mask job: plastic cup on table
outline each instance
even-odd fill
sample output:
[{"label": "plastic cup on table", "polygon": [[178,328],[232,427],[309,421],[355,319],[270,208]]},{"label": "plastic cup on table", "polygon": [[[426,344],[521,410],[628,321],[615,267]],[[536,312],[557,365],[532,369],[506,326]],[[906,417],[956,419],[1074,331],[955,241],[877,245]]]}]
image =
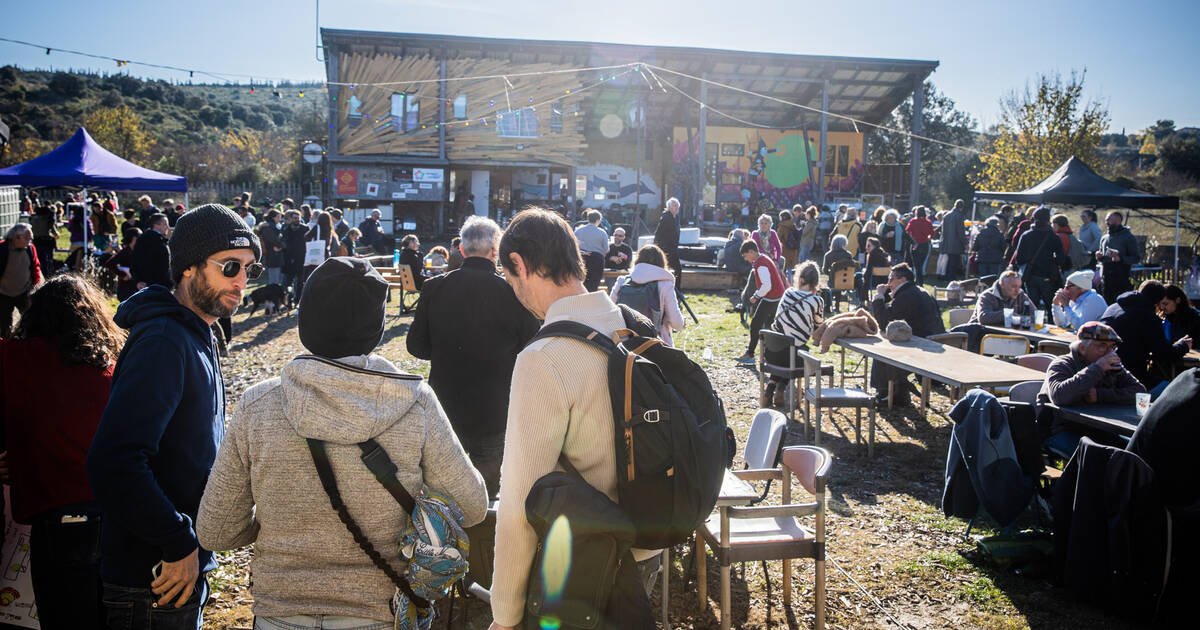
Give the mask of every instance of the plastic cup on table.
[{"label": "plastic cup on table", "polygon": [[1012,328],[1014,324],[1013,319],[1014,309],[1010,308],[1003,308],[1004,326],[1007,328]]},{"label": "plastic cup on table", "polygon": [[1137,415],[1139,418],[1144,416],[1148,410],[1151,404],[1151,395],[1148,393],[1137,393],[1135,396],[1135,402]]},{"label": "plastic cup on table", "polygon": [[1034,310],[1034,323],[1037,330],[1041,330],[1044,326],[1045,316],[1045,311],[1041,310]]}]

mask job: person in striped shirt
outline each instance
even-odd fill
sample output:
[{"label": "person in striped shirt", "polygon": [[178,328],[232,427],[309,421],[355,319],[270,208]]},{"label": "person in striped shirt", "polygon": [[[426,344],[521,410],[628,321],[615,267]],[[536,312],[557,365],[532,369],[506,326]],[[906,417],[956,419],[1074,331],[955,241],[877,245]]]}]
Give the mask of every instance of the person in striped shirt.
[{"label": "person in striped shirt", "polygon": [[[777,332],[791,336],[798,347],[806,347],[811,334],[823,322],[824,302],[817,293],[820,275],[816,262],[806,261],[797,267],[793,277],[793,287],[788,288],[781,297],[771,329]],[[783,405],[786,386],[784,379],[772,375],[760,402],[762,407]],[[764,350],[766,362],[778,365],[788,365],[790,357],[785,352],[775,353]]]}]

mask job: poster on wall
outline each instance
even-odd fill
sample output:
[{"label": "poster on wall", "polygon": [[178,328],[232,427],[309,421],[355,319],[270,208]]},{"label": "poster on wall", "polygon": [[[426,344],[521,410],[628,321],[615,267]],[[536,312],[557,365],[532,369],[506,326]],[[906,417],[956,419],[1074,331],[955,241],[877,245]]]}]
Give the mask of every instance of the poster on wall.
[{"label": "poster on wall", "polygon": [[366,195],[373,197],[378,196],[379,192],[379,183],[368,183],[366,186]]},{"label": "poster on wall", "polygon": [[337,194],[340,196],[356,196],[358,193],[358,174],[356,169],[340,169],[336,171]]},{"label": "poster on wall", "polygon": [[401,196],[396,198],[408,201],[442,201],[444,197],[444,169],[397,167],[392,170],[391,189],[394,193],[399,192]]},{"label": "poster on wall", "polygon": [[33,593],[30,571],[29,551],[30,526],[15,523],[11,518],[8,487],[4,487],[4,520],[5,532],[3,545],[0,550],[3,556],[3,571],[0,575],[0,622],[11,625],[26,628],[40,628]]},{"label": "poster on wall", "polygon": [[419,182],[444,182],[444,169],[413,168],[412,171],[412,181]]}]

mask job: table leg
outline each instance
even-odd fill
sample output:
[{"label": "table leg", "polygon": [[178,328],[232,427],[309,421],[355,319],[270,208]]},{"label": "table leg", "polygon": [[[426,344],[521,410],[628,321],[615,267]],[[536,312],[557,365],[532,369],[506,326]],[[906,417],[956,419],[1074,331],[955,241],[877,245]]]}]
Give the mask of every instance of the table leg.
[{"label": "table leg", "polygon": [[671,549],[669,546],[662,549],[662,568],[661,566],[662,580],[661,605],[662,609],[662,623],[664,629],[670,628],[668,616],[669,592],[669,584]]},{"label": "table leg", "polygon": [[927,417],[931,385],[930,377],[921,377],[921,384],[922,388],[921,397],[921,416],[923,419]]},{"label": "table leg", "polygon": [[840,374],[840,387],[844,388],[845,382],[845,364],[846,350],[844,346],[840,347],[841,364],[839,372]]},{"label": "table leg", "polygon": [[893,380],[889,380],[888,385],[888,409],[892,409],[894,404],[894,396],[895,384]]},{"label": "table leg", "polygon": [[698,530],[695,535],[696,541],[696,562],[698,594],[698,602],[701,609],[707,608],[707,584],[706,561],[706,547],[704,539]]}]

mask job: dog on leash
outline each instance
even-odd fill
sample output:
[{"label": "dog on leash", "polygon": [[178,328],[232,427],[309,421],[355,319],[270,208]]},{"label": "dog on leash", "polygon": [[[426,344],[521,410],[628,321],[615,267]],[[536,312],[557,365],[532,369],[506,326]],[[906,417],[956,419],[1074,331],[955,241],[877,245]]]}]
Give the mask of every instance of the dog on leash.
[{"label": "dog on leash", "polygon": [[282,286],[275,284],[267,284],[256,289],[243,299],[242,307],[251,306],[248,316],[252,316],[261,305],[267,315],[272,315],[282,310],[285,304],[289,303],[288,294]]}]

